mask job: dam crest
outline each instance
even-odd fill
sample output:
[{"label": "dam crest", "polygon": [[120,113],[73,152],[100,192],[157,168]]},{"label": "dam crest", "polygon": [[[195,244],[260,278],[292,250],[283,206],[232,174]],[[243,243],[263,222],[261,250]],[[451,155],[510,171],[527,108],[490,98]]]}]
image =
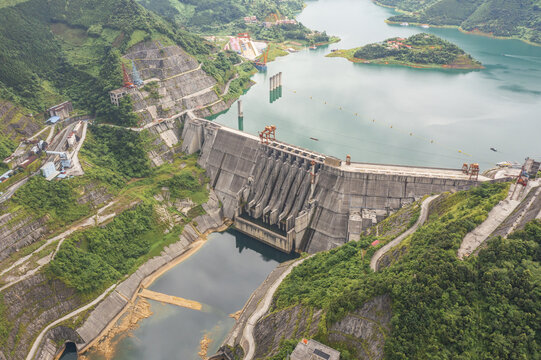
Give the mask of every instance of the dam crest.
[{"label": "dam crest", "polygon": [[233,220],[236,229],[284,252],[301,251],[312,253],[328,250],[360,237],[361,233],[403,206],[411,203],[428,194],[469,189],[481,181],[491,180],[480,176],[477,181],[471,179],[459,169],[447,169],[347,162],[275,140],[265,143],[261,142],[260,138],[204,119],[199,119],[188,113],[184,118],[182,150],[189,154],[199,152],[198,164],[207,171],[211,186],[222,203],[224,216]]}]

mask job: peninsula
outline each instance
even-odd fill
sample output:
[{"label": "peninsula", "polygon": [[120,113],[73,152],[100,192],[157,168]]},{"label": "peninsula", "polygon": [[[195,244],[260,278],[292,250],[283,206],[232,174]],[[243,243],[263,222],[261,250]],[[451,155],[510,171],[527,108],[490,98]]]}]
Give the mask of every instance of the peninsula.
[{"label": "peninsula", "polygon": [[418,68],[475,69],[480,69],[484,68],[480,62],[474,59],[457,46],[434,35],[423,33],[414,35],[406,39],[398,37],[388,39],[382,42],[369,44],[362,47],[346,50],[336,50],[326,56],[331,57],[343,57],[353,62],[369,64],[398,65],[408,66]]}]

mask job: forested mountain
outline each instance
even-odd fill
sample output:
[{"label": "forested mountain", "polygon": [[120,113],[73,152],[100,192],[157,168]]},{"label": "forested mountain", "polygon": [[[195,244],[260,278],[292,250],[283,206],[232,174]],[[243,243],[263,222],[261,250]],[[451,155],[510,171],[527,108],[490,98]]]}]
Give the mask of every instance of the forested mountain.
[{"label": "forested mountain", "polygon": [[39,112],[63,99],[71,99],[77,108],[106,117],[119,118],[118,109],[110,106],[107,91],[119,86],[122,80],[119,57],[132,45],[144,39],[155,39],[167,44],[177,43],[193,54],[208,53],[212,47],[201,39],[177,28],[132,0],[73,0],[68,2],[61,0],[30,0],[11,6],[5,0],[0,3],[0,97],[22,105],[32,111]]},{"label": "forested mountain", "polygon": [[395,22],[406,22],[425,23],[435,25],[447,25],[458,26],[467,31],[478,31],[504,37],[515,37],[541,44],[541,0],[535,0],[377,0],[380,4],[395,7],[399,10],[405,11],[407,13],[391,17],[389,20]]},{"label": "forested mountain", "polygon": [[[348,243],[342,247],[315,255],[294,269],[279,287],[274,298],[273,314],[283,313],[296,306],[308,308],[309,315],[323,311],[315,339],[342,350],[342,360],[371,358],[400,359],[539,359],[541,338],[541,293],[541,221],[535,220],[507,238],[493,237],[477,255],[460,261],[456,254],[463,237],[485,219],[490,209],[507,195],[507,184],[486,184],[468,191],[442,195],[431,209],[428,222],[401,244],[393,248],[382,270],[374,273],[369,266],[370,260],[375,251],[374,240],[385,243],[387,234],[379,232],[379,236],[363,236],[360,241]],[[375,312],[375,319],[389,317],[384,323],[378,323],[361,310],[376,299],[388,296],[393,303]],[[280,354],[271,359],[284,359],[299,339],[283,341]],[[384,341],[384,347],[371,346]],[[371,331],[374,322],[378,331]],[[385,221],[392,221],[397,218],[392,216]],[[360,323],[366,327],[353,326]],[[362,337],[352,336],[360,333]]]},{"label": "forested mountain", "polygon": [[243,17],[248,16],[255,16],[259,19],[264,21],[268,16],[270,21],[275,16],[287,16],[291,19],[297,11],[302,11],[304,0],[187,0],[138,0],[142,5],[171,20],[180,25],[196,31],[214,31],[218,29],[223,29],[231,25],[240,25],[244,24]]}]

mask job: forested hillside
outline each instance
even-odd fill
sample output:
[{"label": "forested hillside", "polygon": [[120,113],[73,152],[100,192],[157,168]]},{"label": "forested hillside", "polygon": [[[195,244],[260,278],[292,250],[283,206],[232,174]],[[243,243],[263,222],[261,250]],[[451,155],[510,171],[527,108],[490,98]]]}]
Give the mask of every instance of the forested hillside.
[{"label": "forested hillside", "polygon": [[119,111],[109,104],[107,92],[121,85],[122,78],[119,57],[132,45],[145,39],[154,39],[165,44],[176,43],[192,54],[208,54],[212,47],[199,38],[177,28],[132,0],[97,1],[93,0],[52,1],[31,0],[14,5],[2,7],[0,14],[0,98],[8,99],[38,113],[62,99],[71,99],[77,108],[113,120],[119,118]]},{"label": "forested hillside", "polygon": [[407,13],[391,17],[389,20],[395,22],[402,22],[425,23],[435,25],[447,25],[458,26],[467,31],[478,31],[504,37],[514,37],[541,44],[541,0],[536,0],[377,0],[380,4],[394,7]]},{"label": "forested hillside", "polygon": [[[508,238],[493,238],[479,254],[463,261],[458,259],[456,254],[463,237],[485,219],[489,210],[505,196],[507,189],[506,184],[491,184],[467,191],[444,195],[431,209],[428,222],[392,251],[398,255],[387,268],[375,273],[369,268],[370,259],[377,247],[370,245],[377,237],[365,237],[328,252],[318,254],[294,269],[275,293],[274,312],[283,311],[299,304],[314,310],[323,309],[325,313],[320,323],[316,339],[342,350],[342,359],[358,359],[368,344],[350,334],[351,328],[337,330],[336,324],[347,316],[351,317],[368,302],[378,296],[390,296],[392,301],[390,331],[385,337],[384,354],[379,353],[377,358],[396,359],[537,359],[541,350],[541,221],[534,221]],[[285,351],[291,342],[284,341],[282,349]]]},{"label": "forested hillside", "polygon": [[[248,32],[255,39],[282,42],[286,40],[306,41],[318,43],[328,41],[329,37],[324,33],[319,33],[314,37],[311,30],[300,24],[282,24],[278,26],[264,27],[261,22],[273,22],[279,19],[293,19],[296,14],[303,9],[304,0],[173,0],[137,0],[144,6],[168,19],[178,25],[196,33],[215,35],[234,35],[241,32]],[[244,17],[256,16],[258,23],[245,23]]]}]

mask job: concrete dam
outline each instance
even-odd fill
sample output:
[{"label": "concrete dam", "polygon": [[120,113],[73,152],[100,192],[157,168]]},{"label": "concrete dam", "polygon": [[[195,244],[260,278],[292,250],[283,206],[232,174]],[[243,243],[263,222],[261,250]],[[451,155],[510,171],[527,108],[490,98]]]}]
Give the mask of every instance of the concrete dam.
[{"label": "concrete dam", "polygon": [[212,187],[222,203],[224,216],[233,220],[236,229],[284,252],[301,251],[313,253],[330,249],[359,238],[362,232],[383,219],[393,212],[427,194],[466,189],[489,179],[479,176],[478,180],[472,180],[460,170],[344,162],[338,159],[274,140],[264,144],[259,137],[235,130],[207,120],[195,118],[188,113],[184,120],[182,150],[189,154],[200,152],[198,164],[206,170]]}]

